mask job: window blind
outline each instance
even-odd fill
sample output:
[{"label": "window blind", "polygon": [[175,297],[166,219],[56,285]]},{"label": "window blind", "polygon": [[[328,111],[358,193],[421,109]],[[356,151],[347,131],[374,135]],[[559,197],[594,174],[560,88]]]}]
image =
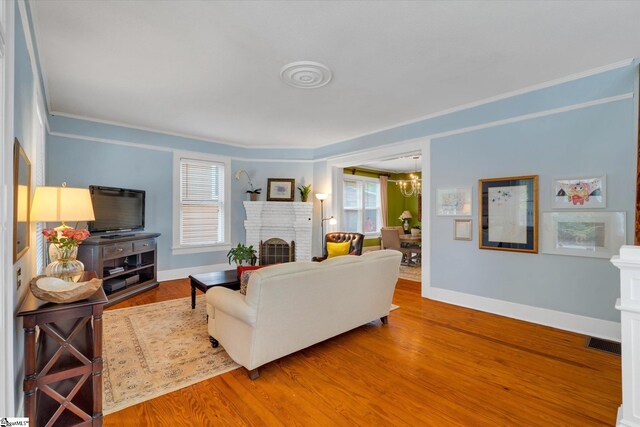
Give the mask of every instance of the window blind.
[{"label": "window blind", "polygon": [[204,245],[220,243],[224,241],[224,163],[181,158],[180,163],[180,245]]}]

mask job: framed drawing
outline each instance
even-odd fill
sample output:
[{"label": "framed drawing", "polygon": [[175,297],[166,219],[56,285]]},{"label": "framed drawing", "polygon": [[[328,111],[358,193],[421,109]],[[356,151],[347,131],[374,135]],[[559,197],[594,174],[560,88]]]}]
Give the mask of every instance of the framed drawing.
[{"label": "framed drawing", "polygon": [[538,227],[538,175],[485,179],[479,180],[478,193],[480,207],[479,212],[479,249],[487,249],[537,253]]},{"label": "framed drawing", "polygon": [[465,188],[439,188],[436,192],[436,215],[441,216],[471,216],[472,212],[472,187]]},{"label": "framed drawing", "polygon": [[30,199],[31,165],[26,155],[17,138],[14,141],[14,165],[13,211],[13,261],[14,263],[22,257],[29,247],[29,241]]},{"label": "framed drawing", "polygon": [[577,209],[606,208],[606,175],[598,176],[583,177],[555,179],[553,183],[553,199],[552,208]]},{"label": "framed drawing", "polygon": [[472,219],[454,219],[454,240],[465,240],[469,241],[472,240]]},{"label": "framed drawing", "polygon": [[267,201],[294,201],[295,179],[274,178],[268,178],[267,193]]},{"label": "framed drawing", "polygon": [[542,214],[542,231],[541,252],[551,254],[575,256],[604,258],[608,259],[619,252],[621,246],[626,244],[626,212],[548,212]]}]

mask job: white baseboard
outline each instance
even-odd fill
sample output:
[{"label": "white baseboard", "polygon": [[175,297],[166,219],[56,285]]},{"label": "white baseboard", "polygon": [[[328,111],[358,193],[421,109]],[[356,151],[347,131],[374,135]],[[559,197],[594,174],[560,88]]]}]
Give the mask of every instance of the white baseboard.
[{"label": "white baseboard", "polygon": [[160,282],[165,281],[186,278],[190,275],[229,270],[234,269],[234,266],[225,263],[223,264],[214,264],[201,266],[197,266],[178,269],[166,270],[158,271],[157,275]]},{"label": "white baseboard", "polygon": [[443,302],[491,313],[582,334],[621,342],[621,323],[609,321],[536,307],[517,303],[488,298],[435,287],[424,287],[424,297]]}]

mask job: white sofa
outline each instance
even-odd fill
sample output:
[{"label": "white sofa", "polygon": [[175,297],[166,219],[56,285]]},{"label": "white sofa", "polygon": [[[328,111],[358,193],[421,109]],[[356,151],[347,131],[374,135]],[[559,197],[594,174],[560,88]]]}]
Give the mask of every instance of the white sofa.
[{"label": "white sofa", "polygon": [[393,250],[371,251],[361,256],[346,256],[331,258],[321,262],[298,262],[275,265],[255,271],[250,277],[246,297],[238,292],[222,287],[213,287],[207,291],[208,330],[214,347],[219,341],[234,361],[245,367],[253,380],[258,377],[258,367],[279,358],[378,319],[386,323],[398,275],[402,253]]}]

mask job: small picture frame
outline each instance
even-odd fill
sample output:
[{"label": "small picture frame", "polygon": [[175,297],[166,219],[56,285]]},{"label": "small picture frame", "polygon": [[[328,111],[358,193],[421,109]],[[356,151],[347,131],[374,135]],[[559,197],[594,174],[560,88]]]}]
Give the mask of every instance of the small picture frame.
[{"label": "small picture frame", "polygon": [[436,216],[472,216],[472,187],[462,187],[460,188],[438,188],[436,191]]},{"label": "small picture frame", "polygon": [[596,175],[594,176],[554,179],[553,184],[553,198],[552,207],[555,209],[591,209],[606,208],[606,175]]},{"label": "small picture frame", "polygon": [[590,212],[584,211],[574,212],[568,211],[566,212],[546,212],[542,214],[542,231],[541,252],[549,254],[599,258],[608,259],[619,252],[621,246],[626,244],[626,212]]},{"label": "small picture frame", "polygon": [[454,240],[458,240],[471,241],[472,239],[472,219],[454,219]]},{"label": "small picture frame", "polygon": [[281,178],[268,178],[267,193],[267,201],[277,201],[292,202],[294,199],[295,179]]}]

